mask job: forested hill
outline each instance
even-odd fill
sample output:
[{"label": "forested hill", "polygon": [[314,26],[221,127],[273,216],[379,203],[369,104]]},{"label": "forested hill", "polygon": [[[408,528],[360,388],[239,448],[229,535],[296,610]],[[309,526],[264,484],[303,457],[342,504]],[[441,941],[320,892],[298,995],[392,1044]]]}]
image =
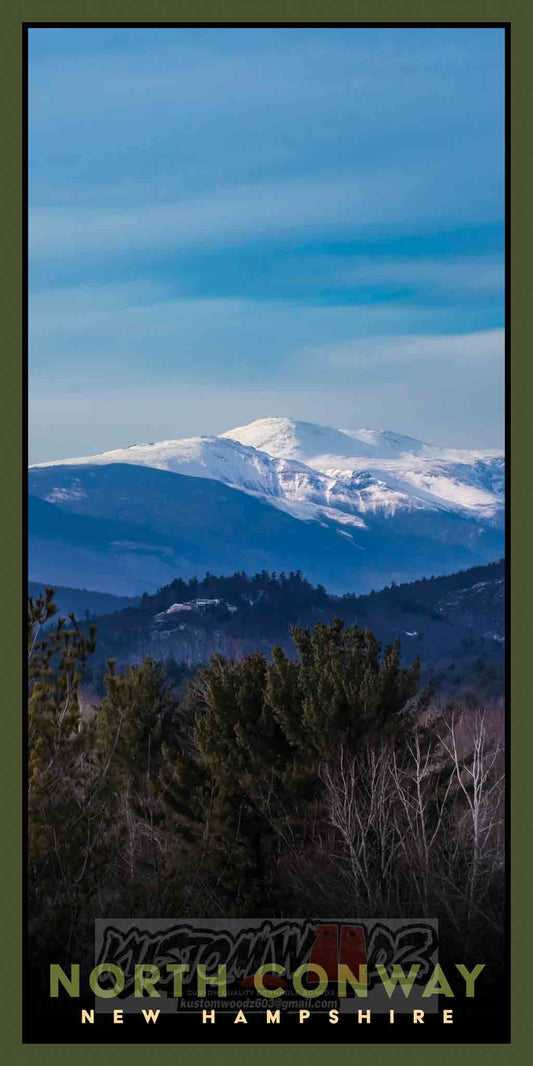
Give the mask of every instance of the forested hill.
[{"label": "forested hill", "polygon": [[[87,616],[94,617],[101,614],[115,612],[127,607],[135,605],[140,601],[140,597],[117,596],[110,594],[84,589],[79,589],[54,585],[54,600],[60,614],[75,614],[80,620]],[[35,598],[43,595],[46,585],[42,582],[30,581],[28,585],[28,593]]]},{"label": "forested hill", "polygon": [[97,618],[98,661],[114,656],[121,662],[138,661],[144,654],[193,666],[218,652],[233,658],[258,649],[268,655],[274,641],[291,650],[290,628],[296,624],[312,626],[319,621],[329,623],[336,617],[372,630],[384,643],[400,639],[405,660],[421,655],[424,672],[453,685],[476,673],[482,675],[482,682],[501,690],[504,634],[504,561],[452,574],[390,587],[361,596],[330,596],[322,586],[313,586],[299,572],[284,574],[259,573],[252,577],[240,572],[227,577],[208,574],[202,579],[176,580],[152,595],[145,594],[137,605]]}]

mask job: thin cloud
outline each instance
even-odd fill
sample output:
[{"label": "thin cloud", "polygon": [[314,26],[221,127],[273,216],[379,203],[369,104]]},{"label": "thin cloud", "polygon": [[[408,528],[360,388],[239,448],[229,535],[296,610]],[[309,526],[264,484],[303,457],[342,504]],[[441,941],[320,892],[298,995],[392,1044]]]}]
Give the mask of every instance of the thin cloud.
[{"label": "thin cloud", "polygon": [[376,257],[354,257],[354,265],[348,268],[343,263],[343,269],[336,273],[333,269],[332,274],[338,285],[356,287],[372,285],[406,287],[414,287],[420,289],[433,289],[456,293],[502,293],[504,288],[505,270],[502,257],[487,256],[437,257],[417,256],[409,257],[394,256]]},{"label": "thin cloud", "polygon": [[[197,245],[237,245],[248,239],[298,233],[323,233],[329,229],[348,226],[353,233],[385,228],[386,223],[404,232],[408,227],[419,229],[437,216],[441,224],[452,221],[487,222],[502,211],[503,204],[491,183],[481,184],[475,195],[464,175],[457,174],[451,188],[447,166],[434,160],[427,163],[422,180],[420,166],[398,169],[391,168],[307,178],[287,178],[281,181],[217,189],[202,197],[185,199],[180,202],[150,205],[144,204],[124,210],[97,208],[35,207],[30,211],[29,226],[30,256],[34,259],[57,256],[78,257],[84,254],[120,253],[132,249],[176,249]],[[421,197],[421,184],[432,188],[432,199]]]},{"label": "thin cloud", "polygon": [[314,350],[313,356],[320,361],[325,360],[335,367],[361,366],[370,364],[410,363],[421,360],[426,362],[453,359],[458,359],[465,363],[470,362],[497,361],[502,368],[505,351],[505,333],[503,329],[496,329],[472,334],[440,335],[375,336],[362,339],[349,340],[333,346],[324,346]]},{"label": "thin cloud", "polygon": [[277,412],[336,425],[378,424],[449,445],[491,446],[500,431],[503,363],[500,327],[503,321],[502,263],[496,256],[503,228],[503,31],[488,29],[327,30],[282,28],[275,30],[30,30],[30,219],[32,432],[40,438],[38,458],[92,451],[138,440],[214,431]]},{"label": "thin cloud", "polygon": [[[288,381],[305,374],[307,380],[323,375],[327,368],[338,367],[337,377],[342,379],[341,368],[351,363],[374,368],[387,352],[398,362],[412,357],[416,338],[406,337],[415,317],[410,303],[381,303],[335,306],[315,304],[302,308],[297,302],[232,299],[176,299],[164,291],[141,286],[133,287],[130,300],[124,286],[85,286],[35,294],[31,300],[30,337],[30,363],[33,374],[44,380],[55,370],[58,375],[67,373],[72,382],[116,375],[177,380],[194,379],[209,374],[214,381],[264,382],[270,378]],[[419,330],[430,336],[434,330],[436,318],[435,308],[417,308],[416,320]],[[445,307],[439,322],[444,330],[448,315]]]}]

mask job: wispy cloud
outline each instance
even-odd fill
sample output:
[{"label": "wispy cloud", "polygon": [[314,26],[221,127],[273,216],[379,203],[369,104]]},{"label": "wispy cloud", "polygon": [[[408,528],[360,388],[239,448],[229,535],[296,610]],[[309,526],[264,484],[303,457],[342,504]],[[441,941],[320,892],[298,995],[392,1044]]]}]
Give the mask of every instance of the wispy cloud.
[{"label": "wispy cloud", "polygon": [[496,362],[502,369],[505,352],[505,331],[500,329],[470,334],[373,336],[362,339],[357,338],[331,345],[313,349],[306,353],[319,361],[326,360],[335,367],[359,366],[364,367],[368,365],[399,363],[410,365],[421,360],[425,362],[458,359],[465,363]]},{"label": "wispy cloud", "polygon": [[457,173],[452,186],[446,169],[441,162],[426,163],[423,180],[432,182],[432,201],[420,202],[420,166],[398,169],[392,167],[360,173],[324,175],[319,178],[287,178],[282,181],[217,189],[203,197],[193,197],[174,203],[132,206],[125,210],[96,208],[34,207],[30,214],[29,238],[32,258],[122,252],[131,249],[176,249],[197,245],[236,245],[258,236],[273,238],[281,234],[322,233],[348,225],[351,233],[363,234],[372,229],[383,232],[386,225],[392,225],[400,232],[424,228],[437,217],[440,222],[485,222],[498,212],[498,193],[490,183],[474,192]]},{"label": "wispy cloud", "polygon": [[446,256],[436,257],[420,256],[406,257],[376,254],[372,257],[356,257],[352,267],[343,263],[337,275],[332,271],[334,278],[339,285],[357,287],[376,285],[402,288],[411,287],[418,289],[440,290],[452,293],[490,293],[502,294],[504,289],[505,271],[502,256]]},{"label": "wispy cloud", "polygon": [[[340,387],[350,367],[358,367],[362,375],[375,377],[378,367],[391,362],[398,366],[418,359],[456,355],[466,361],[489,352],[502,360],[502,330],[452,336],[433,333],[436,322],[444,333],[450,321],[446,306],[438,316],[434,307],[418,307],[415,314],[409,302],[309,305],[304,308],[291,301],[258,301],[242,299],[176,299],[172,294],[156,286],[139,284],[131,286],[81,286],[41,292],[32,296],[29,343],[31,373],[36,380],[61,379],[66,375],[74,382],[125,380],[153,382],[154,378],[178,384],[208,379],[219,384],[255,382],[260,389],[273,380],[288,384],[297,380],[309,383],[330,373]],[[419,333],[409,332],[415,322]]]},{"label": "wispy cloud", "polygon": [[[497,443],[501,427],[503,296],[503,33],[498,30],[157,29],[30,30],[30,356],[33,398],[32,430],[40,441],[37,458],[123,443],[141,427],[148,438],[228,428],[218,413],[222,404],[231,424],[282,411],[326,423],[376,422],[446,443]],[[59,447],[61,432],[70,441],[66,450]]]}]

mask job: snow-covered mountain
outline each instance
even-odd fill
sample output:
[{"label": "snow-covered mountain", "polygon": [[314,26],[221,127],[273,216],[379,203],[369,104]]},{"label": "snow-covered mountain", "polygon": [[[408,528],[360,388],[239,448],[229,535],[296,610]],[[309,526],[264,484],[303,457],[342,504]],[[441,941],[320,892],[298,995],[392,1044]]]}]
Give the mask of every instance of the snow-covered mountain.
[{"label": "snow-covered mountain", "polygon": [[227,432],[222,436],[262,450],[273,456],[296,459],[326,476],[335,494],[357,496],[363,480],[366,490],[359,497],[360,511],[373,510],[393,514],[398,510],[441,507],[462,513],[469,512],[485,521],[502,522],[504,509],[504,458],[502,452],[490,451],[445,449],[385,430],[339,430],[284,418],[267,418]]},{"label": "snow-covered mountain", "polygon": [[[196,437],[141,444],[88,456],[37,465],[41,467],[125,463],[150,467],[191,476],[212,479],[257,496],[300,519],[333,521],[346,529],[364,527],[367,515],[379,515],[390,518],[399,512],[447,511],[493,526],[502,526],[504,510],[504,458],[501,452],[441,449],[407,436],[371,429],[341,430],[286,418],[265,418],[215,437]],[[63,489],[59,488],[47,498],[50,502],[61,502]]]},{"label": "snow-covered mountain", "polygon": [[197,437],[142,444],[93,455],[41,464],[30,468],[30,578],[126,595],[152,589],[173,576],[258,569],[301,569],[308,577],[335,591],[364,591],[433,574],[442,574],[498,559],[504,552],[504,462],[502,453],[446,450],[386,431],[334,429],[283,418],[259,420],[216,437]]}]

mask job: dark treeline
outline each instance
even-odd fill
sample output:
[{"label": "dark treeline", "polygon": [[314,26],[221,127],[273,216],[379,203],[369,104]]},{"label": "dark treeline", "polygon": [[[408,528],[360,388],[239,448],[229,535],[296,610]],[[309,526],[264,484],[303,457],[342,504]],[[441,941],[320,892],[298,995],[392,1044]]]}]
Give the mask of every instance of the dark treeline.
[{"label": "dark treeline", "polygon": [[[334,609],[341,617],[364,615],[378,603],[384,608],[414,613],[432,608],[436,599],[481,581],[494,580],[504,577],[504,560],[441,577],[432,577],[400,585],[393,584],[380,590],[362,595],[347,594],[343,596],[331,596],[322,585],[313,586],[299,571],[279,574],[263,571],[252,576],[240,571],[230,576],[206,574],[203,579],[193,578],[187,581],[179,577],[153,594],[144,594],[137,605],[123,609],[99,623],[117,627],[123,630],[134,628],[147,617],[167,610],[174,602],[188,602],[200,597],[211,599],[217,598],[239,607],[239,611],[261,619],[272,618],[277,626],[292,622],[299,612],[311,609]],[[238,625],[240,619],[232,619],[232,626]]]},{"label": "dark treeline", "polygon": [[[258,651],[268,656],[274,643],[279,643],[290,656],[294,651],[289,632],[295,626],[313,627],[318,621],[330,626],[335,616],[373,631],[386,644],[400,638],[406,663],[418,654],[422,657],[425,681],[431,680],[435,687],[459,695],[473,705],[481,695],[492,700],[503,694],[503,595],[504,561],[454,574],[391,587],[363,596],[330,596],[322,586],[313,586],[300,572],[273,574],[264,571],[251,577],[242,572],[227,576],[206,575],[203,579],[177,579],[152,595],[145,594],[137,605],[98,617],[98,646],[90,673],[96,692],[102,693],[106,658],[114,657],[123,665],[141,660],[146,654],[175,664],[171,670],[180,669],[184,678],[216,652],[232,658]],[[193,610],[168,612],[175,604],[192,604]],[[198,600],[211,602],[197,609]]]},{"label": "dark treeline", "polygon": [[242,572],[227,576],[217,576],[207,573],[203,579],[193,578],[188,581],[178,578],[154,594],[144,594],[137,606],[124,609],[99,620],[99,625],[106,632],[124,633],[145,626],[147,620],[164,611],[177,602],[186,603],[201,598],[222,600],[221,608],[212,607],[198,623],[208,626],[216,622],[221,625],[227,617],[226,603],[238,609],[229,620],[233,631],[246,631],[251,621],[266,635],[294,623],[302,613],[315,609],[327,609],[339,599],[328,596],[324,586],[313,586],[298,572],[276,574],[263,571],[251,577]]},{"label": "dark treeline", "polygon": [[148,657],[119,671],[112,660],[106,667],[103,698],[94,708],[79,705],[79,682],[96,649],[97,633],[79,626],[74,618],[57,620],[52,590],[29,602],[29,904],[31,957],[58,962],[90,954],[95,916],[287,916],[294,915],[439,917],[451,957],[458,948],[463,961],[501,952],[503,890],[501,757],[497,732],[488,712],[479,709],[467,716],[450,707],[438,714],[421,684],[419,660],[402,667],[398,642],[383,646],[368,629],[339,622],[292,629],[293,655],[274,645],[269,656],[254,653],[233,661],[217,656],[181,683],[181,695],[161,664]]}]

